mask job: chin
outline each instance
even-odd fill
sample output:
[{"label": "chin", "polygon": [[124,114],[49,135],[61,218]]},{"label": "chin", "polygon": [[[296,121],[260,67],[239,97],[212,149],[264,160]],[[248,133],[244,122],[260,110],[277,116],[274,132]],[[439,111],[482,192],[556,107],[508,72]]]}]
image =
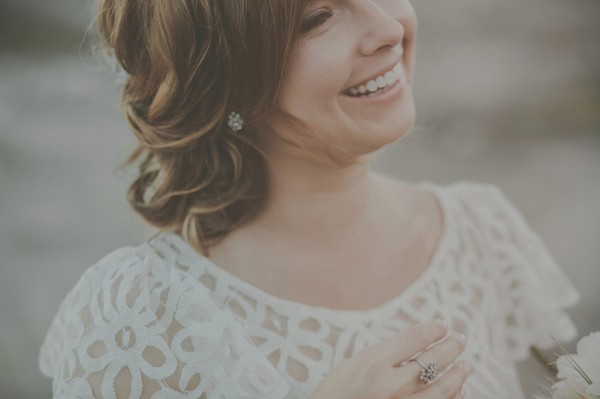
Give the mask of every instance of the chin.
[{"label": "chin", "polygon": [[360,131],[363,148],[362,154],[373,152],[385,146],[396,142],[407,136],[413,127],[416,121],[416,114],[414,106],[406,109],[390,118],[385,122],[372,125]]},{"label": "chin", "polygon": [[358,139],[355,143],[363,149],[354,148],[362,154],[374,151],[384,146],[395,142],[408,135],[416,121],[416,110],[415,103],[409,86],[402,96],[388,103],[376,104],[372,104],[369,107],[353,108],[346,109],[347,115],[353,120],[355,135]]}]

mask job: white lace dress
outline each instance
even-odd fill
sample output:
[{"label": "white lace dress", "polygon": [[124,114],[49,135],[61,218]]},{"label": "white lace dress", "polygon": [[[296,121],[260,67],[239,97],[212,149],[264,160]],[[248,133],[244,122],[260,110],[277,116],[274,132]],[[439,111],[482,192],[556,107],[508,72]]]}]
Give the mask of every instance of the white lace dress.
[{"label": "white lace dress", "polygon": [[42,372],[53,380],[54,398],[256,398],[264,399],[307,398],[323,378],[344,359],[410,325],[440,317],[449,320],[451,329],[467,336],[467,348],[461,357],[469,360],[476,366],[467,383],[470,398],[517,399],[524,397],[514,363],[527,358],[531,344],[547,349],[553,343],[550,334],[562,342],[576,338],[577,330],[563,309],[578,302],[578,294],[523,218],[496,186],[464,181],[445,186],[426,182],[420,184],[436,194],[444,213],[444,232],[429,266],[417,280],[391,301],[369,310],[353,311],[311,306],[274,296],[234,276],[201,255],[174,233],[163,233],[140,246],[116,250],[88,269],[62,303],[41,348],[39,362]]}]

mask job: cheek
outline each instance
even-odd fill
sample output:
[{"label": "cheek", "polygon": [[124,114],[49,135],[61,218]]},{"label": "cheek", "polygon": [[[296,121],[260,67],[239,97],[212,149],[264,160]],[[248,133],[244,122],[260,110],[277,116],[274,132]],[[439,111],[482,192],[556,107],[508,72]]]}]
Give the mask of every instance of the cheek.
[{"label": "cheek", "polygon": [[324,43],[315,44],[304,47],[298,50],[293,59],[281,92],[281,103],[283,107],[293,114],[312,112],[322,112],[335,103],[339,94],[347,84],[347,78],[350,72],[349,63],[344,61],[346,57],[339,51],[335,51],[335,47]]}]

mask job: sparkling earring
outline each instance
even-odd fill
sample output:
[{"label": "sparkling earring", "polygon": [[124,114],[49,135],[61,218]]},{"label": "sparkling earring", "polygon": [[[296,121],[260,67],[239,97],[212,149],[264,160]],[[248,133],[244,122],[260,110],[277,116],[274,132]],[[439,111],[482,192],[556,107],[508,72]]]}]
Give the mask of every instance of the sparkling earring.
[{"label": "sparkling earring", "polygon": [[229,128],[233,131],[239,131],[243,129],[244,121],[239,113],[235,112],[232,111],[229,115],[228,120],[228,124]]}]

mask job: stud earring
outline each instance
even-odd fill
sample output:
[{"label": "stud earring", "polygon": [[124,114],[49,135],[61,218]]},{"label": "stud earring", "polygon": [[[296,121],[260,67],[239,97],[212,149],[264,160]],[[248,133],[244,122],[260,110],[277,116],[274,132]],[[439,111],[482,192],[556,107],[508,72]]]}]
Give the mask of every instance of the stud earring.
[{"label": "stud earring", "polygon": [[228,120],[228,124],[229,128],[233,131],[239,131],[243,129],[244,121],[239,113],[235,112],[232,111],[229,115]]}]

